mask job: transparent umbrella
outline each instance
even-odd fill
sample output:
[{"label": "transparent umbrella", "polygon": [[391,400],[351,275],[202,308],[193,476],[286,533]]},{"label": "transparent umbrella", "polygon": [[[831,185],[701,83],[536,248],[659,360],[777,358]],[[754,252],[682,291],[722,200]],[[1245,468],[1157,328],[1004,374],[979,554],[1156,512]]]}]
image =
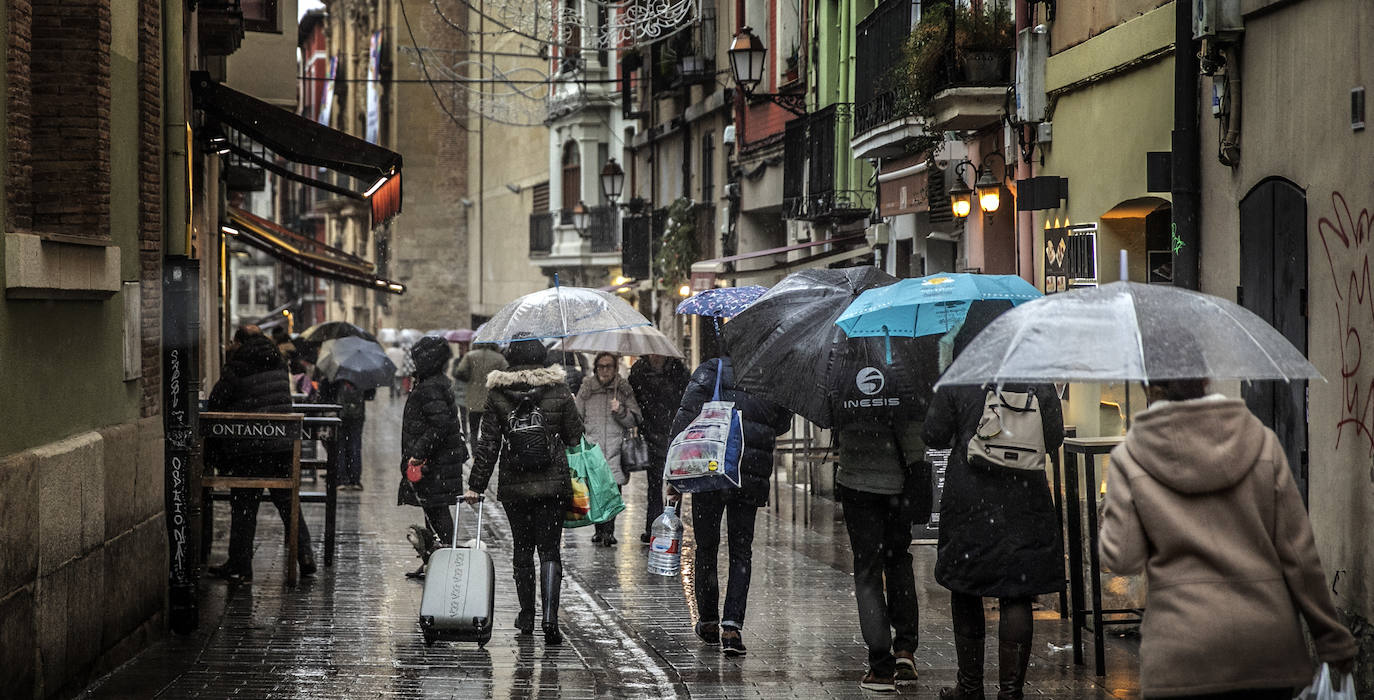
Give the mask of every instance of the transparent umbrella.
[{"label": "transparent umbrella", "polygon": [[683,353],[662,332],[650,326],[639,326],[630,328],[572,336],[559,340],[552,348],[570,352],[612,352],[617,354],[638,356],[649,355],[659,355],[681,359],[685,359]]},{"label": "transparent umbrella", "polygon": [[525,295],[506,305],[477,330],[473,342],[505,343],[516,339],[517,335],[538,339],[561,338],[577,335],[651,325],[650,321],[619,297],[599,290],[580,287],[556,286]]},{"label": "transparent umbrella", "polygon": [[1171,286],[1120,282],[1053,295],[1022,304],[997,318],[975,338],[940,379],[940,385],[1016,382],[1070,382],[1107,383],[1197,378],[1286,381],[1323,378],[1314,366],[1274,328],[1250,311],[1219,297]]}]

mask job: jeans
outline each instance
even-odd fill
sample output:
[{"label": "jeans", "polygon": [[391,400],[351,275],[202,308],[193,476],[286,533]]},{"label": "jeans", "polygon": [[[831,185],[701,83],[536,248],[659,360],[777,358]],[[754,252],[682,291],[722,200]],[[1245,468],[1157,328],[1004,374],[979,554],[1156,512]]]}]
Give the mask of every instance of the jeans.
[{"label": "jeans", "polygon": [[659,453],[651,449],[650,454],[650,463],[645,473],[647,485],[647,501],[645,519],[644,533],[652,536],[652,524],[663,512],[665,506],[663,496],[663,471],[666,460],[666,452]]},{"label": "jeans", "polygon": [[891,677],[895,671],[894,651],[914,652],[918,644],[918,607],[910,547],[912,539],[910,519],[900,516],[900,498],[896,495],[885,495],[858,491],[837,485],[836,491],[842,506],[853,554],[855,590],[862,634],[868,649],[870,671],[881,677]]},{"label": "jeans", "polygon": [[[733,491],[711,491],[692,494],[692,521],[696,546],[696,554],[694,562],[695,596],[701,620],[709,622],[720,619],[722,627],[741,629],[745,618],[752,566],[752,544],[755,528],[756,506],[744,502]],[[722,517],[726,518],[729,570],[723,618],[716,617],[720,611],[717,566]]]},{"label": "jeans", "polygon": [[[229,569],[248,577],[252,576],[253,547],[256,533],[259,499],[262,489],[250,489],[236,488],[231,490],[231,516],[228,563]],[[283,522],[284,527],[288,527],[290,512],[290,489],[269,489],[269,495]],[[298,563],[312,556],[309,532],[302,513],[298,513]]]},{"label": "jeans", "polygon": [[533,572],[534,566],[533,560],[534,552],[538,549],[541,565],[553,562],[561,563],[562,522],[566,499],[559,497],[514,500],[503,502],[512,533],[513,547],[512,561],[517,573],[523,569]]},{"label": "jeans", "polygon": [[339,474],[338,485],[357,485],[361,483],[362,460],[362,448],[363,422],[344,422],[339,432],[338,447],[339,454],[337,460]]}]

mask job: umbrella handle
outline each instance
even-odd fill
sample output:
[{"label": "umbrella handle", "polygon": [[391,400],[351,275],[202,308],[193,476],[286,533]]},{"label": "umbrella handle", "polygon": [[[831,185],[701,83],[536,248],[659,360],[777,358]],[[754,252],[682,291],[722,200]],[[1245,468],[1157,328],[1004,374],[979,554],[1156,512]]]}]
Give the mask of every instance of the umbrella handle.
[{"label": "umbrella handle", "polygon": [[882,328],[884,333],[885,341],[885,360],[888,365],[891,365],[892,361],[891,344],[891,339],[890,332],[887,326],[885,324]]}]

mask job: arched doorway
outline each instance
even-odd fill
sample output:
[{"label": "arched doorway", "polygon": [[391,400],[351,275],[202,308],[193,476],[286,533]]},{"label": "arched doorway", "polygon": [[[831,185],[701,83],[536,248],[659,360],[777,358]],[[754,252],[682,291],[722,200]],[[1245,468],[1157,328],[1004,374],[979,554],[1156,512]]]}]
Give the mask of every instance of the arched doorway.
[{"label": "arched doorway", "polygon": [[[1269,178],[1258,183],[1240,202],[1240,272],[1239,303],[1275,327],[1303,353],[1307,353],[1307,212],[1305,192],[1290,181],[1279,178]],[[1307,382],[1248,382],[1242,386],[1242,395],[1251,411],[1278,434],[1303,499],[1307,499],[1308,441],[1306,418]]]}]

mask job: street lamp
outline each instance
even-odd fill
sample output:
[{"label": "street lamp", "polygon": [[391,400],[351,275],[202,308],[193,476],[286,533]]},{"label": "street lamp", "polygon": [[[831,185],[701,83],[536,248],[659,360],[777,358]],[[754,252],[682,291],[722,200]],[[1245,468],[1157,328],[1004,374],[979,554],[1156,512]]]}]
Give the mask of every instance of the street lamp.
[{"label": "street lamp", "polygon": [[607,201],[614,203],[618,200],[623,191],[625,172],[612,156],[603,167],[600,174],[600,180],[602,192]]},{"label": "street lamp", "polygon": [[965,169],[972,166],[970,160],[964,159],[955,166],[955,182],[949,191],[950,202],[953,215],[957,218],[964,219],[971,212],[973,189],[967,185],[964,173]]},{"label": "street lamp", "polygon": [[734,37],[727,53],[736,85],[747,97],[766,99],[799,116],[806,115],[804,94],[755,93],[754,89],[762,82],[766,66],[766,47],[749,26],[743,26]]},{"label": "street lamp", "polygon": [[591,216],[590,212],[582,201],[579,201],[575,207],[571,210],[572,225],[581,237],[587,237],[590,226],[590,220]]},{"label": "street lamp", "polygon": [[994,171],[988,161],[995,156],[1001,163],[1002,172],[1006,170],[1006,161],[1000,152],[994,151],[984,156],[982,164],[979,169],[979,176],[975,186],[979,199],[980,208],[986,213],[993,213],[997,211],[1000,205],[1000,192],[1003,178],[994,175]]}]

